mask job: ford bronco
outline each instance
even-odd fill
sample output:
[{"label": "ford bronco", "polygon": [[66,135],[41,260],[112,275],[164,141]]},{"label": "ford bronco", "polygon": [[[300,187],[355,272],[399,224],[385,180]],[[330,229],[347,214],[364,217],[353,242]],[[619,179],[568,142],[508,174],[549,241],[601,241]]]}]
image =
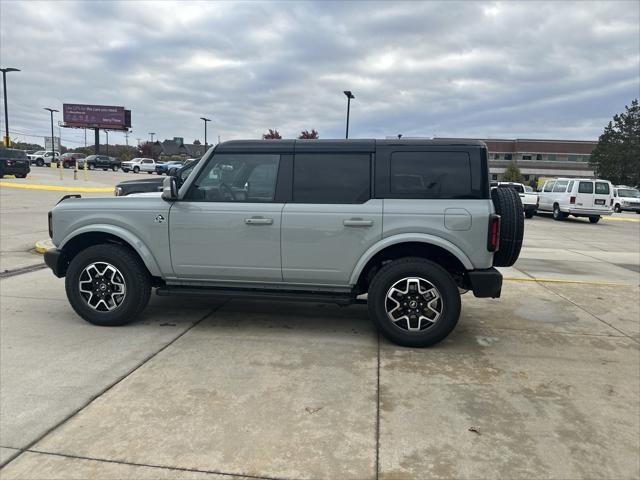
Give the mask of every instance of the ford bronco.
[{"label": "ford bronco", "polygon": [[519,256],[524,228],[523,208],[517,191],[509,188],[490,189],[486,145],[480,141],[420,140],[266,140],[262,141],[229,141],[211,148],[186,179],[171,176],[164,179],[163,194],[107,198],[63,198],[49,214],[49,231],[56,248],[45,253],[45,261],[57,277],[65,277],[66,294],[73,309],[84,319],[96,325],[111,326],[129,323],[146,307],[153,288],[158,295],[208,295],[213,297],[274,299],[348,304],[366,301],[372,321],[386,338],[405,346],[427,346],[443,340],[457,324],[461,309],[460,293],[471,290],[476,297],[500,297],[502,276],[494,266],[511,266]]}]

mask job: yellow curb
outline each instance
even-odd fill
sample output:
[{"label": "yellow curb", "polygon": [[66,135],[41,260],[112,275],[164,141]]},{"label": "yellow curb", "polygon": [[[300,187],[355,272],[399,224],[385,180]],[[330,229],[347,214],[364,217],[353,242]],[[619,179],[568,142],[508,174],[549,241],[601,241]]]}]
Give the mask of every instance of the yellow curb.
[{"label": "yellow curb", "polygon": [[32,184],[12,183],[0,181],[0,187],[5,187],[37,190],[54,191],[73,192],[96,193],[104,193],[109,192],[113,193],[113,187],[84,187],[66,186],[50,185]]},{"label": "yellow curb", "polygon": [[51,240],[46,239],[48,240],[37,241],[35,244],[35,249],[37,253],[43,254],[47,251],[54,248],[54,246],[51,241]]},{"label": "yellow curb", "polygon": [[622,221],[637,223],[640,223],[640,219],[626,218],[621,217],[617,217],[605,216],[607,217],[602,217],[603,220],[607,220]]},{"label": "yellow curb", "polygon": [[607,286],[634,287],[637,285],[630,284],[589,281],[570,280],[552,279],[524,278],[514,277],[503,277],[503,280],[510,281],[534,282],[539,283],[549,283],[572,284],[586,285]]}]

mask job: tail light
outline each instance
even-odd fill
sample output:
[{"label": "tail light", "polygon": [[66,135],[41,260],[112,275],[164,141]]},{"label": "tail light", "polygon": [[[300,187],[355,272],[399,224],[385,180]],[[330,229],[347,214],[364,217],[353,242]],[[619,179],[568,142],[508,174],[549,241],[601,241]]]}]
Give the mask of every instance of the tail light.
[{"label": "tail light", "polygon": [[491,214],[489,218],[488,239],[487,243],[487,247],[488,251],[493,252],[497,251],[499,248],[500,226],[501,218],[498,214]]},{"label": "tail light", "polygon": [[571,196],[570,199],[570,204],[575,204],[576,201],[576,197],[575,196]]}]

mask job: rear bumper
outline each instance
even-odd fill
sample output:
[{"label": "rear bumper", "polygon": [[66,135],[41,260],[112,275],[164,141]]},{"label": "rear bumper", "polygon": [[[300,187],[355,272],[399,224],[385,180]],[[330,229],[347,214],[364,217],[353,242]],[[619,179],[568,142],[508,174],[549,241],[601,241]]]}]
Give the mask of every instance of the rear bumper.
[{"label": "rear bumper", "polygon": [[575,216],[606,216],[612,214],[612,210],[591,209],[573,208],[569,208],[568,211],[569,214]]},{"label": "rear bumper", "polygon": [[61,250],[57,249],[52,249],[44,252],[44,260],[46,265],[52,270],[56,277],[61,278],[65,276],[68,264],[68,262],[64,254]]},{"label": "rear bumper", "polygon": [[8,166],[4,164],[0,169],[3,175],[24,175],[29,174],[31,170],[29,165],[12,165]]},{"label": "rear bumper", "polygon": [[483,298],[499,298],[501,294],[502,280],[503,282],[502,274],[497,269],[493,268],[477,270],[466,271],[471,289],[476,297]]}]

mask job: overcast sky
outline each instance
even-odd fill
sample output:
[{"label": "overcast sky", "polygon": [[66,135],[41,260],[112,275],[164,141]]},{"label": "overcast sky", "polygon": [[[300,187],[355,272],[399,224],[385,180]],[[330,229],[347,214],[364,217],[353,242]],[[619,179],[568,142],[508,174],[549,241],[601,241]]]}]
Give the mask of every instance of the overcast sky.
[{"label": "overcast sky", "polygon": [[[259,138],[267,128],[277,128],[284,137],[294,137],[303,129],[318,129],[321,138],[343,138],[347,103],[342,90],[351,89],[356,97],[351,106],[350,136],[383,138],[388,135],[494,138],[596,139],[611,116],[640,95],[640,2],[441,2],[258,2],[254,3],[114,2],[45,2],[0,0],[0,65],[23,70],[7,75],[11,137],[40,143],[49,130],[49,118],[43,107],[62,109],[62,103],[84,103],[123,106],[132,110],[133,133],[129,143],[156,131],[156,138],[185,137],[185,141],[204,140],[201,116],[210,117],[209,139]],[[72,147],[85,142],[82,131],[63,129],[63,144]],[[124,143],[124,135],[113,132],[109,143]]]}]

